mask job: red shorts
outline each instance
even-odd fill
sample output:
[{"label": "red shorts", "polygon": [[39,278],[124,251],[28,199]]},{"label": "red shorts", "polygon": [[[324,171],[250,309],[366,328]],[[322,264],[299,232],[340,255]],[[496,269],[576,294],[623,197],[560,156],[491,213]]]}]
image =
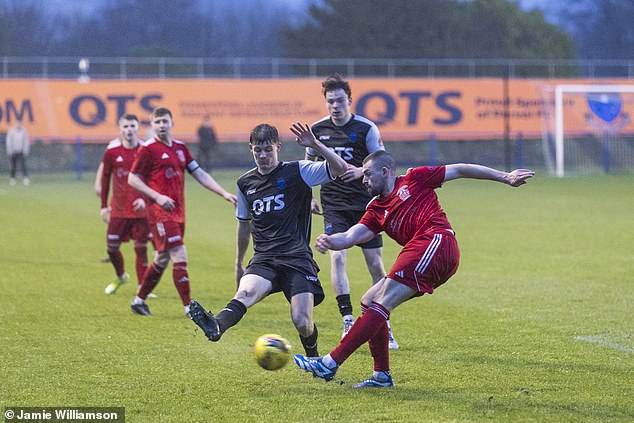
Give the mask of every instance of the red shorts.
[{"label": "red shorts", "polygon": [[122,242],[126,242],[132,239],[140,243],[147,243],[149,234],[149,228],[147,219],[143,218],[111,218],[107,230],[107,243],[108,247],[118,247]]},{"label": "red shorts", "polygon": [[164,222],[157,222],[151,225],[151,230],[153,237],[154,248],[158,252],[164,252],[178,246],[184,245],[185,224],[183,223],[171,221],[166,221]]},{"label": "red shorts", "polygon": [[429,294],[433,293],[434,289],[446,282],[458,269],[460,255],[458,245],[453,233],[447,230],[441,230],[437,232],[425,233],[415,237],[404,246],[387,276],[388,277],[417,291],[418,295]]}]

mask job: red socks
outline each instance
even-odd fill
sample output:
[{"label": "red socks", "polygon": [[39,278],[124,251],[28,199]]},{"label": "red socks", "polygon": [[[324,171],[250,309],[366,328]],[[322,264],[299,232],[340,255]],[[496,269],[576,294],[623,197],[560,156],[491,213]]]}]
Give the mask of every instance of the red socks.
[{"label": "red socks", "polygon": [[142,246],[135,246],[134,248],[136,256],[136,271],[137,279],[140,286],[144,280],[143,279],[148,267],[147,250],[146,244]]},{"label": "red socks", "polygon": [[125,273],[124,266],[124,259],[121,251],[117,249],[116,251],[107,251],[108,255],[116,273],[117,278],[121,276]]},{"label": "red socks", "polygon": [[174,284],[179,294],[182,301],[183,305],[187,305],[191,302],[190,287],[190,283],[187,268],[187,262],[180,262],[178,263],[173,263],[173,278]]},{"label": "red socks", "polygon": [[159,282],[163,272],[166,269],[159,267],[153,262],[148,268],[144,276],[143,281],[138,293],[138,297],[144,300],[146,299],[148,294],[152,291]]},{"label": "red socks", "polygon": [[[386,322],[390,315],[389,311],[379,304],[373,302],[361,318],[357,319],[351,329],[336,348],[329,354],[339,366],[355,351],[366,342],[370,341],[370,349],[375,361],[375,370],[380,371],[384,371],[389,370],[389,350],[388,348],[389,336]],[[362,305],[362,310],[366,307]]]}]

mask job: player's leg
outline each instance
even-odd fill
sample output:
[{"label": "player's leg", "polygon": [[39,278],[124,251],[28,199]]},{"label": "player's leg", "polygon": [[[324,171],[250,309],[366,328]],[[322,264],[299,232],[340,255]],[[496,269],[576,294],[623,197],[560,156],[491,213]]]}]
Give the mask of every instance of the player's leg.
[{"label": "player's leg", "polygon": [[364,296],[364,304],[368,304],[368,309],[356,323],[348,334],[330,354],[334,361],[339,365],[343,363],[353,352],[370,339],[380,330],[387,330],[386,321],[393,309],[416,294],[415,290],[405,285],[399,283],[389,278],[385,278],[370,289],[375,293],[371,296]]},{"label": "player's leg", "polygon": [[[441,233],[429,234],[414,239],[408,243],[399,255],[387,278],[388,284],[381,283],[379,289],[364,297],[364,301],[373,301],[370,311],[377,305],[382,305],[389,311],[393,310],[396,306],[408,298],[399,297],[398,285],[402,286],[400,291],[405,292],[410,291],[412,297],[428,293],[432,293],[434,289],[446,282],[456,271],[459,263],[459,250],[452,232],[447,231]],[[380,330],[369,340],[371,352],[374,358],[374,373],[369,379],[352,386],[356,388],[393,386],[393,382],[389,369],[389,355],[387,331],[387,326]],[[337,355],[331,353],[336,361]]]},{"label": "player's leg", "polygon": [[[201,328],[210,341],[218,341],[224,332],[239,322],[246,313],[248,308],[252,306],[267,296],[272,291],[272,284],[271,280],[257,274],[251,273],[245,273],[240,280],[239,288],[232,300],[214,317],[212,313],[205,311],[203,307],[196,301],[192,300],[190,304],[191,319]],[[254,271],[253,266],[249,266],[246,271]]]},{"label": "player's leg", "polygon": [[[346,272],[347,258],[347,250],[337,251],[329,251],[330,259],[330,278],[340,314],[341,314],[343,325],[342,338],[347,333],[352,326],[354,322],[352,301],[350,295],[350,286],[348,276]],[[330,234],[344,232],[357,222],[358,219],[353,221],[354,216],[350,213],[346,211],[324,209],[324,227],[325,233]]]},{"label": "player's leg", "polygon": [[23,183],[26,187],[30,184],[30,180],[28,176],[28,173],[26,165],[26,156],[21,153],[17,155],[18,159],[18,163],[20,167],[21,173],[23,177]]},{"label": "player's leg", "polygon": [[107,253],[114,270],[116,278],[105,289],[105,293],[109,295],[114,294],[124,284],[130,281],[125,269],[124,258],[120,250],[120,244],[126,240],[126,220],[119,218],[111,218],[108,224],[107,231]]},{"label": "player's leg", "polygon": [[156,250],[154,259],[148,268],[143,278],[143,282],[139,288],[136,296],[131,304],[131,308],[134,313],[141,315],[152,315],[145,301],[159,282],[165,269],[169,263],[170,257],[169,253],[166,251],[160,252]]},{"label": "player's leg", "polygon": [[[368,342],[371,354],[374,361],[374,370],[372,376],[360,383],[352,385],[353,388],[376,387],[389,387],[394,385],[390,372],[389,353],[389,349],[390,334],[388,330],[389,319],[386,322]],[[365,314],[369,309],[368,305],[361,303],[362,314]]]},{"label": "player's leg", "polygon": [[291,319],[299,334],[300,339],[305,351],[306,355],[310,357],[314,357],[318,356],[318,329],[313,320],[314,296],[311,292],[298,293],[291,298]]},{"label": "player's leg", "polygon": [[159,282],[165,269],[169,263],[170,257],[167,247],[167,239],[163,223],[159,222],[150,226],[155,244],[155,253],[153,261],[148,267],[143,277],[143,281],[138,290],[138,292],[131,305],[131,310],[135,313],[141,315],[152,315],[145,301]]},{"label": "player's leg", "polygon": [[187,258],[187,254],[186,247],[182,244],[170,249],[169,252],[170,259],[173,263],[172,270],[173,283],[178,293],[184,308],[184,311],[187,317],[189,317],[189,305],[191,301],[191,294],[190,281],[188,273]]},{"label": "player's leg", "polygon": [[346,272],[347,250],[335,251],[331,250],[329,253],[331,266],[330,271],[331,282],[337,303],[343,322],[343,327],[342,338],[348,332],[354,323],[353,310],[350,294],[349,280]]},{"label": "player's leg", "polygon": [[30,185],[30,181],[27,168],[26,161],[26,157],[23,153],[21,156],[21,168],[23,179],[23,184],[26,186]]},{"label": "player's leg", "polygon": [[16,174],[17,164],[19,156],[16,152],[10,156],[10,184],[14,186],[16,182],[15,178]]},{"label": "player's leg", "polygon": [[[372,278],[372,283],[375,284],[383,278],[386,274],[382,256],[382,239],[378,239],[381,235],[362,246],[362,249],[368,270]],[[400,347],[398,343],[394,338],[389,319],[388,319],[387,324],[389,339],[389,349],[396,350]],[[380,245],[381,246],[373,247],[376,245]]]},{"label": "player's leg", "polygon": [[105,293],[109,295],[115,294],[118,289],[125,283],[129,282],[129,277],[125,271],[124,264],[124,259],[122,254],[120,250],[120,243],[115,246],[109,245],[107,249],[107,253],[111,263],[114,269],[116,277],[114,281],[108,285],[105,289]]},{"label": "player's leg", "polygon": [[149,236],[149,227],[146,219],[135,219],[134,225],[132,229],[132,234],[131,238],[134,240],[135,262],[135,267],[138,284],[140,288],[142,283],[144,274],[146,273],[148,266],[148,258],[147,247]]},{"label": "player's leg", "polygon": [[313,308],[322,302],[325,296],[324,292],[318,277],[318,268],[311,256],[297,258],[291,263],[286,261],[277,268],[280,269],[279,286],[290,304],[291,319],[297,329],[300,340],[307,356],[312,357],[318,356],[318,330],[313,318]]},{"label": "player's leg", "polygon": [[372,284],[376,284],[378,282],[384,277],[386,273],[383,262],[382,255],[382,247],[378,247],[376,248],[362,248],[362,250],[367,267],[372,279]]},{"label": "player's leg", "polygon": [[345,336],[337,347],[324,357],[314,361],[299,355],[295,355],[295,363],[304,370],[310,372],[315,376],[331,381],[339,366],[355,351],[362,345],[377,335],[379,331],[383,331],[383,335],[379,335],[377,342],[382,339],[384,344],[381,351],[389,358],[389,351],[385,352],[388,343],[386,321],[393,309],[417,293],[414,289],[387,278],[370,288],[376,294],[370,297],[364,297],[372,300],[368,309],[355,323],[349,333]]}]

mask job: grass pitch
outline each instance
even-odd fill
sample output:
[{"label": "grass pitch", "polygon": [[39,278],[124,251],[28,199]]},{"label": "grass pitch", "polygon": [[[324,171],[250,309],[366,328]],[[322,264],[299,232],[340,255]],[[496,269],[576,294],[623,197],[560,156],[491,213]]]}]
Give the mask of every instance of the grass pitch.
[{"label": "grass pitch", "polygon": [[[0,221],[3,225],[0,246],[0,397],[2,406],[122,406],[128,422],[257,422],[382,421],[409,422],[528,421],[601,422],[634,421],[634,249],[634,176],[603,176],[555,179],[539,175],[519,189],[482,181],[452,181],[437,192],[459,239],[462,254],[459,272],[434,294],[405,303],[392,314],[392,325],[401,349],[390,356],[396,388],[383,390],[352,391],[350,385],[368,376],[373,368],[367,346],[360,348],[337,373],[343,384],[315,380],[292,365],[271,373],[256,366],[251,351],[255,339],[263,333],[278,332],[289,339],[297,352],[302,350],[282,295],[272,296],[248,311],[243,321],[212,345],[185,317],[168,269],[150,304],[154,318],[134,316],[128,308],[136,287],[126,285],[114,296],[103,295],[103,289],[113,278],[112,266],[99,262],[105,255],[105,230],[90,180],[77,181],[70,175],[34,175],[32,187],[2,185],[0,189]],[[186,236],[193,296],[216,313],[234,293],[235,221],[231,207],[188,177],[188,219]],[[329,281],[328,257],[317,254],[327,298],[315,311],[323,354],[339,342],[342,326]],[[355,307],[370,281],[359,250],[349,252],[349,271]],[[213,174],[226,187],[232,187],[239,172],[218,171]],[[390,239],[383,250],[388,269],[399,249]],[[123,245],[127,268],[133,274],[132,245]],[[323,226],[320,216],[313,220],[315,236]]]}]

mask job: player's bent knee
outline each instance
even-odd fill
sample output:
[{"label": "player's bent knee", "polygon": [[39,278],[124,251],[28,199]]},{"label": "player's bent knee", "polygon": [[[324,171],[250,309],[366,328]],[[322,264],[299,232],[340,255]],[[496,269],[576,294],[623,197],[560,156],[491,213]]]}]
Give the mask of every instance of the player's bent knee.
[{"label": "player's bent knee", "polygon": [[187,255],[186,250],[184,246],[179,246],[172,249],[170,249],[168,253],[173,263],[178,263],[187,262]]},{"label": "player's bent knee", "polygon": [[107,248],[106,250],[108,254],[119,252],[121,243],[114,243],[108,242],[107,244]]},{"label": "player's bent knee", "polygon": [[170,258],[170,257],[169,253],[165,252],[157,252],[155,255],[154,262],[156,265],[162,268],[166,267],[169,262]]}]

